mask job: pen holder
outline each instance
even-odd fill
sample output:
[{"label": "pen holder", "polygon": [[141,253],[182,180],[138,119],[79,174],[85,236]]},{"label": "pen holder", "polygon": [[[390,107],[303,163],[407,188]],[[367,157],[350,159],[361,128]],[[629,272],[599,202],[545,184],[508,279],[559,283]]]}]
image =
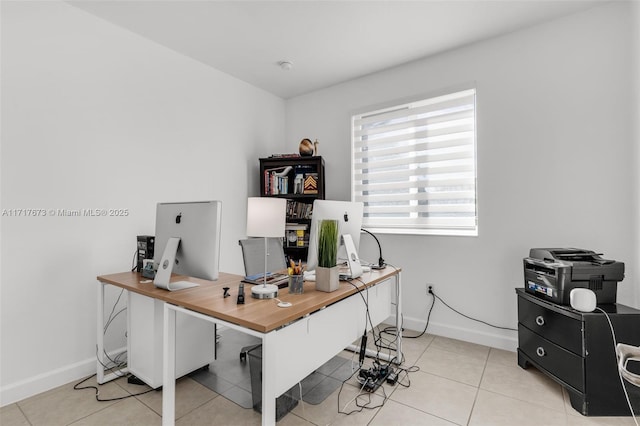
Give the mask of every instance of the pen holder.
[{"label": "pen holder", "polygon": [[288,289],[290,294],[302,294],[304,291],[304,275],[300,274],[302,275],[289,275],[289,282]]}]

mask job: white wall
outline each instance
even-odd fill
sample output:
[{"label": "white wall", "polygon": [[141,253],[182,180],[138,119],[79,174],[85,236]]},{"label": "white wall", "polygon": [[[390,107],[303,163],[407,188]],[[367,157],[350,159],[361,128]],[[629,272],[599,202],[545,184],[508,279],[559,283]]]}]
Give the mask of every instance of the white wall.
[{"label": "white wall", "polygon": [[[629,89],[636,85],[638,74],[632,72],[640,51],[632,39],[632,26],[638,24],[627,3],[614,3],[512,34],[462,48],[287,101],[287,140],[318,137],[327,172],[327,198],[350,200],[350,115],[368,106],[475,82],[477,93],[479,237],[457,237],[379,235],[387,261],[403,268],[404,318],[406,327],[421,331],[425,324],[430,299],[426,294],[426,283],[434,283],[437,294],[463,313],[494,324],[516,328],[517,320],[515,288],[523,286],[522,259],[531,247],[577,247],[602,251],[606,257],[626,262],[626,278],[618,287],[618,302],[640,306],[638,246],[638,148],[637,117],[638,93]],[[515,332],[498,330],[469,321],[436,303],[429,328],[429,332],[514,350],[518,339]],[[360,248],[365,259],[377,260],[373,241],[363,235]]]},{"label": "white wall", "polygon": [[[522,285],[521,260],[532,246],[574,246],[596,249],[627,264],[627,278],[619,286],[619,302],[640,307],[639,275],[640,154],[638,113],[640,109],[638,5],[611,4],[531,29],[467,47],[287,101],[282,100],[114,26],[61,2],[1,2],[2,17],[1,209],[46,209],[126,208],[128,217],[1,217],[0,350],[0,406],[94,372],[96,275],[130,268],[136,235],[153,232],[155,202],[166,200],[220,199],[224,202],[221,269],[239,273],[242,267],[237,239],[244,236],[246,197],[257,193],[257,158],[283,149],[283,141],[318,138],[327,167],[327,198],[349,199],[350,113],[364,107],[474,81],[478,90],[478,148],[480,235],[476,238],[380,235],[386,260],[403,267],[405,325],[416,330],[423,328],[428,306],[425,283],[434,283],[438,295],[467,314],[512,328],[516,323],[515,288]],[[436,305],[428,331],[514,350],[516,335],[472,323]],[[363,257],[377,259],[372,241],[362,236]],[[122,342],[123,322],[116,323],[110,341],[115,348]]]},{"label": "white wall", "polygon": [[[258,157],[281,151],[284,132],[284,101],[61,2],[2,2],[2,96],[1,209],[8,209],[129,209],[127,217],[2,217],[1,230],[1,405],[95,372],[96,275],[128,270],[132,264],[136,235],[154,233],[156,202],[218,199],[223,201],[221,270],[242,273],[241,252],[236,240],[245,236],[246,196],[257,195]],[[124,343],[124,322],[118,321],[108,337],[113,349]]]},{"label": "white wall", "polygon": [[[640,78],[633,78],[631,86],[631,92],[634,99],[630,112],[633,123],[633,133],[632,138],[635,142],[633,147],[634,151],[630,152],[630,156],[635,160],[634,175],[635,190],[631,198],[634,202],[632,213],[632,217],[636,218],[634,226],[631,235],[635,236],[635,240],[636,254],[635,252],[636,265],[640,265],[640,166],[640,126],[640,87]],[[629,15],[633,23],[632,28],[632,40],[631,47],[632,51],[636,53],[633,57],[633,63],[630,71],[632,76],[640,76],[640,54],[636,54],[640,51],[640,2],[633,2],[631,6],[631,12]],[[635,293],[635,306],[640,306],[640,288]]]}]

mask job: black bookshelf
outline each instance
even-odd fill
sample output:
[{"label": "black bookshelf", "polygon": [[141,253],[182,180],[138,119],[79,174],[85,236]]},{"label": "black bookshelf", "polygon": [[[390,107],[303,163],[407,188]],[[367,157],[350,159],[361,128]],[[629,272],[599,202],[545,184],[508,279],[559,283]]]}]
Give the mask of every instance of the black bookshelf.
[{"label": "black bookshelf", "polygon": [[298,262],[298,260],[306,261],[308,252],[309,235],[313,202],[317,199],[325,199],[325,184],[324,161],[321,156],[312,156],[308,157],[297,156],[293,157],[280,157],[260,158],[260,184],[261,196],[287,198],[287,227],[283,245],[287,258]]}]

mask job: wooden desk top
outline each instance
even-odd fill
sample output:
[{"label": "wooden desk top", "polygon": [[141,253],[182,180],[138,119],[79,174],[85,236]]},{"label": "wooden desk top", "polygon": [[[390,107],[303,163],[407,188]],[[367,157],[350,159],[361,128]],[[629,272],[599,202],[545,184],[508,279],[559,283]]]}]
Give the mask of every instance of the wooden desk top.
[{"label": "wooden desk top", "polygon": [[[360,289],[374,285],[398,274],[400,270],[388,266],[384,270],[366,272],[358,279],[349,282],[341,281],[338,290],[328,293],[315,290],[315,282],[304,282],[304,294],[289,294],[288,288],[280,289],[278,298],[283,301],[292,303],[292,307],[280,308],[274,299],[256,299],[251,297],[251,284],[245,284],[245,305],[237,305],[238,286],[243,277],[235,274],[220,273],[217,281],[211,281],[173,274],[171,281],[192,281],[200,286],[172,292],[154,287],[153,282],[145,283],[139,282],[146,279],[136,272],[127,272],[97,276],[98,281],[120,287],[133,292],[192,310],[219,319],[264,333],[269,332],[356,293],[355,285]],[[230,287],[229,297],[223,297],[223,287]]]}]

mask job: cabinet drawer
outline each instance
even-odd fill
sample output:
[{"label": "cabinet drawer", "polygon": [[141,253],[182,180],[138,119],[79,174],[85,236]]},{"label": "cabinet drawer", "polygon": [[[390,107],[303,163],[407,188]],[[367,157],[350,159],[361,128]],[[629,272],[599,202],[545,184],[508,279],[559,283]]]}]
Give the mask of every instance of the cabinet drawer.
[{"label": "cabinet drawer", "polygon": [[520,324],[518,325],[519,338],[519,349],[539,366],[557,378],[573,387],[579,391],[584,393],[584,359],[577,355],[547,340]]},{"label": "cabinet drawer", "polygon": [[578,355],[583,356],[582,337],[582,321],[566,316],[529,301],[522,297],[518,297],[518,312],[519,322],[527,328],[538,334],[547,340],[556,344]]}]

